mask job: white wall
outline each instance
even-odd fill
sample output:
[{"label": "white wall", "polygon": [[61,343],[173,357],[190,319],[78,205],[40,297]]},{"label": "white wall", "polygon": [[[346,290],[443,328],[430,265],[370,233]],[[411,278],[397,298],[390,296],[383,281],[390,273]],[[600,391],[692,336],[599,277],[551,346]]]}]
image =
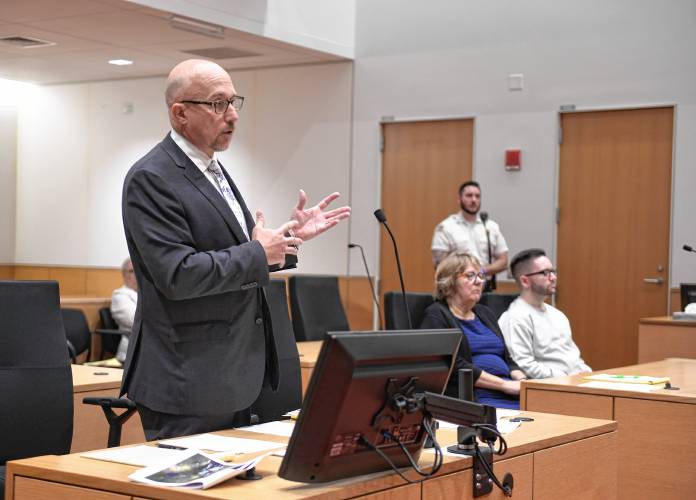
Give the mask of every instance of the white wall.
[{"label": "white wall", "polygon": [[15,229],[15,207],[16,175],[17,111],[15,103],[0,102],[0,237],[0,264],[10,264],[14,262]]},{"label": "white wall", "polygon": [[[41,87],[33,104],[20,107],[17,146],[18,189],[17,199],[16,262],[30,264],[118,266],[127,253],[120,215],[122,181],[131,165],[164,137],[169,128],[163,98],[164,78],[143,79]],[[350,62],[241,72],[232,75],[238,93],[246,97],[236,136],[229,150],[221,155],[221,160],[240,187],[250,208],[264,208],[268,224],[276,226],[287,220],[300,186],[307,190],[313,204],[322,196],[336,190],[347,194],[349,186],[350,116],[352,70]],[[329,236],[307,243],[301,250],[301,271],[305,273],[345,273],[348,225],[344,224]],[[133,114],[123,114],[125,104],[132,104]]]},{"label": "white wall", "polygon": [[[579,107],[607,107],[669,103],[677,104],[675,137],[672,284],[696,280],[696,263],[680,250],[682,242],[696,243],[696,230],[689,214],[696,212],[696,168],[696,149],[693,139],[696,134],[696,31],[692,29],[696,14],[696,2],[689,0],[658,2],[650,0],[583,0],[473,1],[445,0],[407,5],[395,0],[361,0],[357,1],[354,109],[354,137],[352,181],[354,210],[351,233],[365,244],[373,269],[378,261],[378,230],[371,213],[379,204],[380,155],[378,146],[380,117],[412,118],[462,116],[475,116],[474,176],[482,182],[485,207],[502,226],[512,253],[533,245],[550,249],[554,240],[554,205],[557,168],[556,119],[560,104],[574,104]],[[523,149],[523,171],[504,172],[502,151],[510,146]],[[524,73],[525,89],[520,92],[507,91],[507,78],[510,73]],[[362,266],[357,255],[350,262],[351,271],[358,274]]]},{"label": "white wall", "polygon": [[324,0],[180,0],[176,2],[169,0],[129,0],[135,3],[201,20],[279,41],[352,59],[354,52],[355,14],[355,0],[328,1]]}]

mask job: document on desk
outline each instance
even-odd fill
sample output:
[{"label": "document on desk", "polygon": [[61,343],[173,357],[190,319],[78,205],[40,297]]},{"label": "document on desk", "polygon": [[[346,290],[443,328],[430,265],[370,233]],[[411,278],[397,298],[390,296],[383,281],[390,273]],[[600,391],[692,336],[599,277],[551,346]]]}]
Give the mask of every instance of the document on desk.
[{"label": "document on desk", "polygon": [[622,384],[640,384],[655,385],[664,384],[670,381],[669,377],[658,377],[633,375],[611,374],[591,374],[583,377],[584,380]]},{"label": "document on desk", "polygon": [[577,385],[580,387],[597,388],[601,389],[640,392],[650,392],[664,388],[660,385],[654,385],[630,383],[604,382],[598,381],[588,381]]},{"label": "document on desk", "polygon": [[120,448],[112,448],[87,452],[80,455],[82,457],[94,459],[114,462],[143,467],[151,466],[173,460],[181,456],[182,450],[159,448],[155,446],[140,445]]},{"label": "document on desk", "polygon": [[179,457],[166,463],[141,469],[127,476],[131,481],[159,486],[172,487],[182,487],[194,489],[206,489],[255,467],[268,453],[243,463],[235,464],[229,464],[208,455],[198,450],[186,450]]},{"label": "document on desk", "polygon": [[[510,422],[509,418],[519,415],[521,411],[516,410],[496,408],[497,421],[496,426],[501,433],[506,434],[513,431],[519,426],[519,422]],[[440,429],[456,429],[459,425],[442,420],[437,420]]]},{"label": "document on desk", "polygon": [[285,447],[285,443],[280,443],[268,441],[222,436],[211,433],[208,433],[189,437],[176,438],[160,441],[160,444],[190,449],[206,450],[216,452],[227,452],[227,454],[243,454],[252,453]]},{"label": "document on desk", "polygon": [[239,430],[287,437],[291,437],[294,426],[294,421],[276,421],[240,428]]}]

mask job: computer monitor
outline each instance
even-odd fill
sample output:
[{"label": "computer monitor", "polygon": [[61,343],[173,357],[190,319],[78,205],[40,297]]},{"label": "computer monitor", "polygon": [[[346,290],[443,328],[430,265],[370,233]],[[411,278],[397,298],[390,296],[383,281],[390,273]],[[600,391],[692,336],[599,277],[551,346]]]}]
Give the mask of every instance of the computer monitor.
[{"label": "computer monitor", "polygon": [[308,483],[329,481],[389,469],[389,464],[373,449],[365,444],[365,440],[385,454],[398,468],[409,464],[398,444],[384,436],[383,431],[388,431],[405,445],[411,455],[417,460],[425,438],[422,411],[411,408],[411,413],[397,411],[385,404],[389,388],[404,387],[410,382],[413,390],[441,394],[449,378],[461,337],[461,331],[457,329],[445,330],[428,330],[357,332],[329,332],[323,344],[297,421],[278,475],[289,480]]},{"label": "computer monitor", "polygon": [[681,307],[681,309],[683,312],[688,304],[696,302],[696,283],[680,283]]}]

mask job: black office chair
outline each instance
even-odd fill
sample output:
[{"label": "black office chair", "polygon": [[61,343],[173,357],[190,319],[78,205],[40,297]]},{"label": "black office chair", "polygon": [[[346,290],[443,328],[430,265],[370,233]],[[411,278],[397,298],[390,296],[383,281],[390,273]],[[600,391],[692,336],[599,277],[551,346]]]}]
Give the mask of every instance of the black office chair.
[{"label": "black office chair", "polygon": [[349,324],[341,302],[337,276],[291,276],[288,281],[292,316],[292,322],[296,341],[323,340],[327,331],[346,331],[350,330]]},{"label": "black office chair", "polygon": [[[400,291],[392,291],[384,293],[384,303],[385,325],[386,330],[405,330],[410,329],[402,294]],[[434,302],[434,298],[430,293],[416,292],[406,292],[406,298],[411,317],[412,329],[418,329],[423,319],[425,309]]]},{"label": "black office chair", "polygon": [[[107,447],[116,447],[120,445],[123,424],[136,412],[136,406],[134,402],[126,398],[93,396],[83,398],[83,404],[96,405],[101,407],[109,426]],[[102,353],[107,352],[115,354],[123,332],[119,330],[117,325],[111,314],[110,308],[104,307],[99,309],[100,320],[102,328],[95,329],[95,334],[101,335],[102,339],[102,349],[100,357],[104,358]],[[120,413],[115,412],[114,409],[125,410]]]},{"label": "black office chair", "polygon": [[91,335],[87,321],[83,311],[79,309],[61,308],[62,319],[70,357],[73,363],[77,363],[77,357],[84,353],[88,354],[86,357],[89,361],[89,353],[91,341]]},{"label": "black office chair", "polygon": [[58,282],[53,281],[0,281],[0,389],[2,396],[0,402],[0,498],[4,498],[5,464],[10,460],[50,454],[64,455],[70,451],[73,428],[73,388],[72,375],[60,311]]},{"label": "black office chair", "polygon": [[101,336],[101,352],[98,359],[104,359],[104,353],[110,353],[112,357],[116,355],[123,331],[119,330],[118,325],[112,316],[110,308],[106,307],[99,308],[100,326],[102,327],[95,329],[94,333]]},{"label": "black office chair", "polygon": [[479,303],[488,307],[495,313],[497,320],[506,311],[510,305],[520,294],[517,294],[483,293],[479,302]]},{"label": "black office chair", "polygon": [[288,313],[285,279],[272,279],[265,289],[266,296],[270,312],[280,371],[280,378],[278,390],[274,392],[268,387],[263,388],[258,398],[251,406],[251,413],[257,416],[257,423],[261,423],[278,420],[287,412],[300,408],[302,397],[301,374],[300,361],[292,326]]},{"label": "black office chair", "polygon": [[681,310],[684,311],[688,304],[696,302],[696,283],[680,283]]}]

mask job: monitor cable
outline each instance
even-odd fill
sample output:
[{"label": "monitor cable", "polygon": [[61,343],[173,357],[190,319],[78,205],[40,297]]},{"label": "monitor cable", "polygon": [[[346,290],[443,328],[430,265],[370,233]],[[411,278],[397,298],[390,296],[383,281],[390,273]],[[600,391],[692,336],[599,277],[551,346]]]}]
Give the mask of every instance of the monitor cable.
[{"label": "monitor cable", "polygon": [[409,462],[411,466],[423,479],[414,481],[408,478],[401,472],[387,455],[381,450],[362,436],[360,438],[360,442],[374,451],[384,460],[388,463],[392,470],[398,474],[403,480],[410,484],[417,484],[434,475],[440,470],[444,460],[444,455],[442,450],[427,419],[423,421],[423,427],[426,433],[433,442],[435,456],[431,472],[425,472],[420,469],[413,458],[399,438],[387,431],[383,431],[382,435],[386,438],[394,442],[399,446]]}]

